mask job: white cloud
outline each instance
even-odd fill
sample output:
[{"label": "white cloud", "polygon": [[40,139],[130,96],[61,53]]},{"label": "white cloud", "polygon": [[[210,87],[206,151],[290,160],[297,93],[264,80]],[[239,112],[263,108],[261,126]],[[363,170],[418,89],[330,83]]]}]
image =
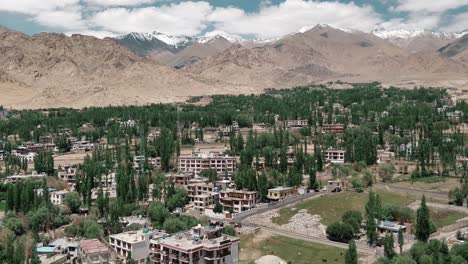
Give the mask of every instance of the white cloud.
[{"label": "white cloud", "polygon": [[121,8],[110,8],[96,13],[91,20],[93,26],[106,30],[119,33],[138,32],[150,32],[156,30],[165,33],[176,35],[198,35],[207,27],[206,17],[212,12],[212,8],[210,4],[206,2],[182,2],[178,4],[165,5],[158,7],[148,7],[131,9]]},{"label": "white cloud", "polygon": [[207,19],[214,23],[216,29],[236,34],[252,34],[258,37],[274,37],[294,32],[305,25],[311,25],[321,23],[329,24],[338,27],[360,29],[358,30],[369,31],[375,27],[375,25],[381,22],[380,15],[374,11],[372,7],[368,6],[358,6],[352,2],[347,4],[336,2],[325,2],[302,0],[288,0],[278,5],[263,5],[258,13],[247,13],[240,9],[232,7],[224,8],[217,8]]},{"label": "white cloud", "polygon": [[438,14],[427,14],[429,15],[423,14],[415,13],[406,18],[399,18],[391,19],[387,21],[381,23],[377,26],[388,29],[401,29],[414,30],[429,29],[433,29],[437,27],[442,17]]},{"label": "white cloud", "polygon": [[458,32],[468,30],[468,12],[464,13],[462,13],[455,16],[454,16],[449,25],[446,26],[441,29],[445,31]]},{"label": "white cloud", "polygon": [[153,3],[161,1],[162,0],[84,0],[84,2],[91,5],[104,6],[134,6]]},{"label": "white cloud", "polygon": [[0,3],[0,11],[15,12],[26,14],[37,14],[41,12],[47,11],[51,11],[60,9],[79,4],[80,0],[2,0]]},{"label": "white cloud", "polygon": [[398,0],[398,4],[394,9],[395,11],[418,12],[424,12],[441,13],[453,9],[459,8],[468,5],[468,0],[432,0],[434,1],[426,0]]},{"label": "white cloud", "polygon": [[42,12],[33,17],[32,20],[37,22],[45,26],[55,28],[59,28],[67,30],[71,30],[84,29],[86,28],[86,24],[82,17],[81,10],[79,9],[71,9],[67,10],[63,10],[49,11]]}]

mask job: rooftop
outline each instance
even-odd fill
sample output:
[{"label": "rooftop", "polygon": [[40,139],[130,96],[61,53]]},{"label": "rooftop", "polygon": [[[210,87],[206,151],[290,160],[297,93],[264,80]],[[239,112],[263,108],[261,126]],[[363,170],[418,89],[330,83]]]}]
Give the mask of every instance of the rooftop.
[{"label": "rooftop", "polygon": [[[179,233],[169,237],[159,240],[158,243],[171,248],[176,248],[185,251],[189,251],[200,248],[216,248],[225,245],[230,245],[230,241],[231,242],[239,241],[239,238],[227,235],[221,233],[222,229],[221,227],[198,227],[192,228],[192,230]],[[202,235],[198,235],[201,230]]]},{"label": "rooftop", "polygon": [[270,191],[282,191],[287,190],[291,190],[294,188],[290,187],[278,186],[278,187],[270,189],[267,190]]},{"label": "rooftop", "polygon": [[136,243],[142,241],[144,241],[147,235],[151,235],[157,237],[159,236],[162,237],[166,235],[165,233],[153,231],[150,231],[146,229],[140,229],[142,230],[134,231],[129,231],[117,234],[111,235],[110,238],[114,238],[114,239],[126,242],[131,244]]},{"label": "rooftop", "polygon": [[106,252],[110,250],[101,242],[97,239],[91,239],[89,240],[81,240],[80,243],[80,248],[88,253],[88,254],[93,253],[97,253]]}]

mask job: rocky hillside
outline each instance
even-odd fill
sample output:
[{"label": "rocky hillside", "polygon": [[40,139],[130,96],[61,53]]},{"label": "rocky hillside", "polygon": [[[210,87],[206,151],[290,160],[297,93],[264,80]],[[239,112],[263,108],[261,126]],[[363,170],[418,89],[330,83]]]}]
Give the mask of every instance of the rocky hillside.
[{"label": "rocky hillside", "polygon": [[24,108],[55,107],[82,107],[95,105],[124,104],[143,104],[155,102],[168,102],[184,100],[187,96],[238,91],[240,87],[231,87],[222,85],[218,82],[205,79],[161,65],[149,59],[143,59],[124,47],[109,39],[101,40],[93,37],[78,35],[68,37],[62,34],[55,34],[43,33],[31,37],[18,32],[2,29],[0,35],[0,104],[4,105]]}]

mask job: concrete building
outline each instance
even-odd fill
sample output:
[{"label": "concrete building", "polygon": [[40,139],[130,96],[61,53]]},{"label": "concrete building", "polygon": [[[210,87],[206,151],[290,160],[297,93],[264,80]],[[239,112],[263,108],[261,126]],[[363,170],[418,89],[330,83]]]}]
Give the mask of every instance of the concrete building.
[{"label": "concrete building", "polygon": [[97,147],[97,144],[93,143],[90,143],[90,142],[86,140],[81,140],[83,141],[77,141],[73,143],[71,150],[75,152],[82,151],[88,151],[92,150]]},{"label": "concrete building", "polygon": [[342,181],[336,180],[328,180],[326,188],[327,192],[341,192],[344,188],[344,183]]},{"label": "concrete building", "polygon": [[2,161],[6,158],[7,154],[8,153],[4,150],[0,150],[0,161]]},{"label": "concrete building", "polygon": [[284,126],[287,128],[295,128],[306,127],[308,125],[308,121],[306,120],[285,120],[284,122]]},{"label": "concrete building", "polygon": [[64,199],[66,194],[70,192],[69,191],[63,190],[59,191],[54,191],[49,193],[50,199],[52,203],[52,204],[56,205],[60,205],[64,204]]},{"label": "concrete building", "polygon": [[323,124],[322,129],[322,133],[331,134],[342,134],[344,131],[344,126],[341,124]]},{"label": "concrete building", "polygon": [[195,175],[195,173],[193,172],[185,172],[183,173],[169,173],[165,175],[166,182],[172,181],[173,182],[175,186],[179,187],[183,186],[187,186],[192,179],[194,179]]},{"label": "concrete building", "polygon": [[24,175],[19,174],[10,176],[7,177],[5,181],[7,183],[11,183],[13,184],[19,181],[31,179],[43,179],[41,178],[48,176],[44,173],[42,174],[38,174],[34,172],[32,174]]},{"label": "concrete building", "polygon": [[220,192],[220,202],[223,207],[223,211],[235,213],[239,213],[246,210],[252,209],[256,205],[257,201],[257,192],[255,191],[237,190],[231,189]]},{"label": "concrete building", "polygon": [[200,264],[235,264],[239,263],[239,246],[240,238],[222,234],[223,227],[206,227],[196,226],[192,230],[176,234],[170,237],[151,240],[150,246],[151,252],[150,260],[152,264],[175,263]]},{"label": "concrete building", "polygon": [[215,169],[219,175],[226,172],[234,172],[236,165],[236,158],[231,156],[226,155],[222,155],[219,153],[210,152],[208,153],[194,153],[190,156],[180,156],[178,159],[178,170],[182,172],[193,172],[197,174],[204,170]]},{"label": "concrete building", "polygon": [[60,179],[66,182],[70,185],[73,185],[75,182],[75,177],[77,173],[77,167],[70,165],[65,165],[62,169],[58,171],[57,176]]},{"label": "concrete building", "polygon": [[205,208],[209,207],[213,207],[216,202],[219,198],[219,193],[214,191],[215,189],[214,184],[200,183],[194,183],[187,185],[188,192],[189,202],[193,207],[195,209],[201,212],[204,212]]},{"label": "concrete building", "polygon": [[132,258],[138,263],[145,263],[146,259],[149,255],[150,239],[161,235],[161,233],[155,231],[151,231],[145,229],[141,230],[135,231],[130,231],[118,234],[110,235],[109,238],[109,244],[114,250],[119,258],[126,260],[130,253]]},{"label": "concrete building", "polygon": [[85,264],[99,264],[110,263],[111,255],[110,251],[106,245],[105,245],[97,239],[92,239],[88,240],[81,240],[79,244],[79,257],[81,261],[80,263]]},{"label": "concrete building", "polygon": [[283,200],[288,197],[294,195],[295,195],[298,193],[296,189],[292,187],[287,187],[279,186],[281,187],[271,188],[273,189],[268,189],[268,193],[267,198],[273,201],[278,201]]},{"label": "concrete building", "polygon": [[325,152],[325,159],[327,162],[334,163],[344,163],[345,161],[345,151],[343,150],[331,149],[327,149]]}]

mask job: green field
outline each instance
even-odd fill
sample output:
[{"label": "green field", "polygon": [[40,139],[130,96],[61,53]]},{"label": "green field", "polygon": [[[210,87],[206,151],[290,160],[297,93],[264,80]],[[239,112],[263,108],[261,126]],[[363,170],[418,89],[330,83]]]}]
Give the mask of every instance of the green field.
[{"label": "green field", "polygon": [[454,224],[457,220],[465,217],[468,216],[468,214],[463,213],[455,211],[439,210],[434,209],[436,208],[430,208],[430,211],[431,219],[436,226],[438,228]]},{"label": "green field", "polygon": [[[343,213],[349,210],[357,210],[363,212],[368,198],[368,193],[366,192],[361,193],[351,192],[344,192],[336,194],[326,194],[320,197],[308,200],[308,201],[298,204],[292,207],[284,208],[279,211],[279,216],[272,219],[272,222],[280,225],[288,223],[289,219],[301,209],[306,209],[311,214],[317,214],[321,216],[323,225],[327,225],[340,220]],[[382,204],[394,204],[404,206],[406,206],[417,200],[416,198],[403,195],[399,193],[378,190],[378,192],[382,200]]]},{"label": "green field", "polygon": [[344,249],[316,244],[281,236],[275,236],[266,238],[260,241],[254,241],[252,236],[247,237],[242,237],[240,246],[241,248],[241,253],[245,258],[242,259],[240,263],[245,264],[250,263],[255,260],[264,255],[274,255],[279,257],[288,262],[289,261],[295,264],[299,264],[322,263],[322,259],[326,259],[328,263],[344,263],[344,255],[346,250]]}]

